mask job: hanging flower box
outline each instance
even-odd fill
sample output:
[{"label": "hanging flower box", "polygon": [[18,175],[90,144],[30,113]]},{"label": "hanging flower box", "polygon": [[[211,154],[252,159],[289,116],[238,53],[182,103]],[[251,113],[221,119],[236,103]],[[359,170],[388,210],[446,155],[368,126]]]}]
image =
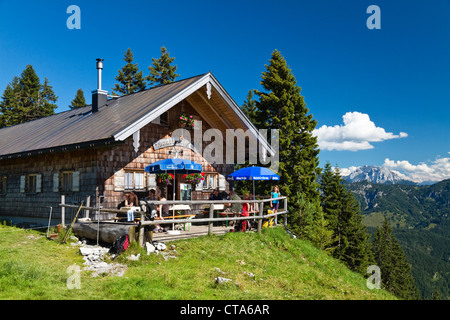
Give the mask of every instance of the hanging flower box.
[{"label": "hanging flower box", "polygon": [[178,125],[181,127],[193,128],[195,123],[195,120],[194,120],[192,115],[181,114],[178,120]]},{"label": "hanging flower box", "polygon": [[185,174],[184,173],[183,178],[185,182],[190,184],[195,185],[199,184],[200,182],[204,180],[204,175],[206,175],[202,172],[203,173],[197,173]]},{"label": "hanging flower box", "polygon": [[172,185],[172,181],[174,180],[174,175],[171,173],[160,173],[162,174],[157,174],[157,182],[160,183],[165,184],[163,185],[168,186]]}]

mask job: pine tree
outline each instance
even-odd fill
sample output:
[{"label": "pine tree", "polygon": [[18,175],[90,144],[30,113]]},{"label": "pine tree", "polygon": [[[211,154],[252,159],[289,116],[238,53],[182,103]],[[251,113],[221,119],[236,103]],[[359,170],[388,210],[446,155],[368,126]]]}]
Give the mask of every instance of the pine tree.
[{"label": "pine tree", "polygon": [[9,126],[25,122],[34,120],[54,114],[54,110],[58,107],[55,104],[58,98],[55,94],[46,77],[43,84],[41,84],[39,78],[31,65],[27,65],[26,69],[22,73],[20,77],[14,77],[13,81],[8,85],[4,92],[0,106],[0,122],[1,126]]},{"label": "pine tree", "polygon": [[241,108],[244,113],[250,121],[254,124],[256,128],[260,129],[260,125],[257,119],[257,113],[256,100],[254,100],[253,91],[249,90],[247,97],[243,104]]},{"label": "pine tree", "polygon": [[160,59],[152,58],[152,65],[148,67],[150,74],[147,78],[151,86],[162,85],[170,83],[174,81],[180,75],[175,73],[177,69],[177,66],[171,66],[171,64],[176,59],[173,57],[171,58],[169,53],[164,46],[160,49],[161,53]]},{"label": "pine tree", "polygon": [[[298,203],[298,196],[304,193],[306,201],[315,205],[315,211],[319,210],[320,205],[317,178],[320,172],[318,155],[319,151],[316,138],[312,133],[317,124],[310,114],[295,78],[286,61],[277,49],[272,53],[269,65],[265,65],[266,69],[262,74],[261,85],[265,91],[254,90],[259,99],[256,103],[256,122],[264,129],[279,129],[279,135],[279,174],[281,178],[281,193],[287,196],[291,207],[290,216],[300,209],[294,206]],[[294,219],[288,218],[293,223],[299,223]]]},{"label": "pine tree", "polygon": [[308,240],[316,247],[328,253],[331,253],[331,245],[333,242],[333,232],[329,227],[329,223],[325,218],[322,209],[310,202],[306,201],[304,194],[300,194],[296,197],[297,201],[295,207],[299,209],[292,214],[291,219],[298,222],[292,225],[292,229],[291,231],[297,234],[301,237]]},{"label": "pine tree", "polygon": [[80,108],[86,106],[86,103],[83,90],[80,88],[79,90],[78,88],[75,98],[71,101],[71,105],[69,105],[70,109],[75,109]]},{"label": "pine tree", "polygon": [[127,63],[121,68],[123,69],[118,70],[118,75],[114,78],[120,83],[116,83],[113,89],[112,93],[115,95],[126,95],[141,91],[146,89],[146,82],[143,76],[143,71],[139,71],[138,63],[133,64],[134,56],[129,47],[125,53],[123,60]]},{"label": "pine tree", "polygon": [[334,257],[346,263],[349,268],[364,274],[373,259],[369,241],[369,237],[363,224],[359,206],[352,193],[347,190],[344,185],[338,168],[333,169],[328,162],[324,168],[320,183],[321,189],[321,205],[323,209],[325,218],[329,223],[330,230],[333,230],[333,237],[334,241],[329,245]]},{"label": "pine tree", "polygon": [[388,219],[386,217],[382,226],[377,228],[372,244],[375,260],[381,272],[381,281],[383,288],[391,292],[401,299],[419,299],[419,292],[415,284],[414,278],[411,273],[411,268],[407,261],[406,257],[397,240],[392,234],[392,230],[388,223]]},{"label": "pine tree", "polygon": [[10,126],[15,124],[20,123],[18,119],[23,116],[23,111],[21,108],[19,101],[20,96],[20,92],[19,77],[14,77],[12,82],[8,84],[3,94],[2,99],[0,103],[0,128]]}]

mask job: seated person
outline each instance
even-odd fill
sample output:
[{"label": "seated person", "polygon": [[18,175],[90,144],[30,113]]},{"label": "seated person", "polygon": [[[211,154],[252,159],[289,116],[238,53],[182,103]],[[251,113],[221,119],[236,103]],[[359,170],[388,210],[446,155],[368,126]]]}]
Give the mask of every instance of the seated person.
[{"label": "seated person", "polygon": [[[229,203],[225,205],[227,207],[225,211],[226,212],[238,213],[241,212],[241,203]],[[241,200],[241,198],[236,194],[234,189],[231,189],[229,195],[229,200]]]},{"label": "seated person", "polygon": [[210,194],[209,200],[222,200],[222,198],[219,194],[219,190],[217,189],[215,189],[211,195]]}]

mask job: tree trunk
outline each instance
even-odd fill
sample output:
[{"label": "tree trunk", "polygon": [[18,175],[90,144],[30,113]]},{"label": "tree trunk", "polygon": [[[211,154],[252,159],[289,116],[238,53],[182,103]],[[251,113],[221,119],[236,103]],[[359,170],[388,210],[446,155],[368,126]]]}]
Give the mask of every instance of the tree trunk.
[{"label": "tree trunk", "polygon": [[80,238],[84,238],[97,241],[97,232],[99,228],[100,230],[98,236],[100,242],[109,243],[113,243],[116,239],[125,234],[130,234],[130,240],[133,241],[136,227],[136,224],[115,223],[109,222],[76,222],[73,227],[73,231],[76,236]]}]

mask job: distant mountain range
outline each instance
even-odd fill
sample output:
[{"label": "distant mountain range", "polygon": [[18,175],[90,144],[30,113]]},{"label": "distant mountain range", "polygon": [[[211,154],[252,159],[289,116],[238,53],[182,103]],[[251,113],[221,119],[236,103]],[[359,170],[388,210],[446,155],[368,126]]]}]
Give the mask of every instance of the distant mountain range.
[{"label": "distant mountain range", "polygon": [[374,166],[367,166],[356,167],[352,167],[344,171],[351,171],[345,175],[341,173],[344,180],[350,183],[367,181],[368,182],[382,184],[396,184],[419,185],[429,185],[434,182],[425,182],[419,183],[415,182],[396,172],[384,167]]},{"label": "distant mountain range", "polygon": [[[414,278],[423,298],[429,299],[437,289],[442,299],[449,299],[450,271],[450,179],[439,182],[432,185],[419,185],[410,183],[404,184],[397,177],[375,167],[362,167],[361,170],[355,170],[354,174],[349,175],[348,179],[361,179],[361,182],[345,182],[346,188],[351,191],[360,205],[363,217],[363,222],[368,228],[368,232],[374,232],[376,227],[381,225],[385,217],[387,217],[395,235],[398,239],[411,265]],[[379,183],[370,182],[365,179],[373,179]]]}]

